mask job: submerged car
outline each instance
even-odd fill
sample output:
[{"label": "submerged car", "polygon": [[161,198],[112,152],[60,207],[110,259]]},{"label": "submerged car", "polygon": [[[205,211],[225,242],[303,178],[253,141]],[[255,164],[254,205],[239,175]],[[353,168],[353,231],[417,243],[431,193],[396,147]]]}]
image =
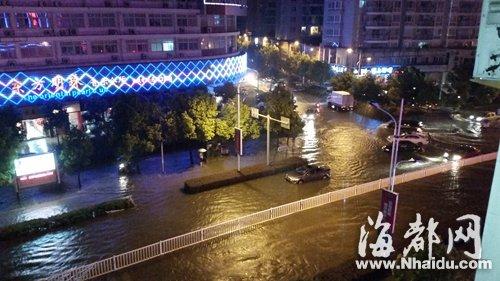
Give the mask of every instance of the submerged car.
[{"label": "submerged car", "polygon": [[[419,145],[409,141],[405,141],[402,140],[399,142],[399,146],[398,151],[401,152],[418,152],[422,150],[422,147]],[[391,152],[392,148],[392,143],[390,143],[382,147],[382,150],[386,152]]]},{"label": "submerged car", "polygon": [[[399,139],[400,139],[400,143],[402,141],[408,141],[418,145],[425,145],[429,144],[429,136],[425,134],[421,133],[413,132],[415,133],[406,134],[402,134]],[[388,141],[392,143],[393,137],[394,136],[390,136],[386,139],[388,139]]]},{"label": "submerged car", "polygon": [[318,180],[325,180],[330,179],[331,175],[330,174],[330,169],[328,166],[308,165],[296,169],[295,171],[285,174],[285,179],[290,182],[300,184],[306,182]]},{"label": "submerged car", "polygon": [[461,144],[456,147],[456,148],[445,151],[443,155],[443,160],[448,160],[457,161],[463,158],[467,158],[477,156],[482,152],[477,148],[473,146],[466,144]]}]

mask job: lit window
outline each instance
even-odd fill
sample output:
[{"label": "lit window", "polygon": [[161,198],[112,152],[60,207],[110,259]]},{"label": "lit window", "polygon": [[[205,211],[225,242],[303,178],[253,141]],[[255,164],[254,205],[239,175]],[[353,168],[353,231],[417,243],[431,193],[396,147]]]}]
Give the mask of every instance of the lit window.
[{"label": "lit window", "polygon": [[151,45],[151,51],[156,52],[167,52],[174,51],[174,41],[170,39],[171,40],[165,40],[152,42]]},{"label": "lit window", "polygon": [[48,42],[42,42],[40,43],[21,43],[20,46],[21,55],[23,58],[44,57],[52,57],[53,55],[53,50],[52,45]]},{"label": "lit window", "polygon": [[5,43],[7,44],[0,44],[0,59],[12,59],[16,57],[16,53],[14,44],[10,43]]},{"label": "lit window", "polygon": [[28,28],[32,29],[45,28],[50,28],[51,26],[49,19],[46,13],[26,12],[28,13],[16,13],[15,15],[17,23],[17,27],[20,28]]},{"label": "lit window", "polygon": [[1,14],[0,12],[0,28],[10,28],[11,26],[10,24],[9,13],[2,12]]}]

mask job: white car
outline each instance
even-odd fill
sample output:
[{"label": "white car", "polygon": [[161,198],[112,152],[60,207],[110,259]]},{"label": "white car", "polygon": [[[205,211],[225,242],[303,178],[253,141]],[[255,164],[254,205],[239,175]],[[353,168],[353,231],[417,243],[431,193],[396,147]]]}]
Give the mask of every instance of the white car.
[{"label": "white car", "polygon": [[[429,144],[429,136],[421,133],[414,133],[410,134],[405,134],[400,136],[400,141],[408,141],[418,145],[425,145]],[[393,136],[392,135],[387,138],[389,142],[392,142],[393,138]]]}]

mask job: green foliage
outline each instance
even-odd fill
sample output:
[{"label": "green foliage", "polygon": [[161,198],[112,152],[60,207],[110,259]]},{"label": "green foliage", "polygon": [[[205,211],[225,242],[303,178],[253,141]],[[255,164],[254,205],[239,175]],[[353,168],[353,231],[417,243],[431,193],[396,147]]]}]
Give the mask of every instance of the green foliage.
[{"label": "green foliage", "polygon": [[295,110],[295,106],[293,100],[293,96],[286,88],[282,86],[278,86],[271,92],[266,96],[266,104],[267,106],[266,111],[271,117],[279,119],[281,116],[290,118],[290,130],[285,129],[281,127],[279,123],[275,122],[271,122],[271,131],[275,134],[279,136],[284,136],[294,138],[298,136],[302,131],[304,124],[297,112]]},{"label": "green foliage", "polygon": [[70,125],[68,117],[68,114],[61,103],[57,102],[53,102],[46,104],[42,107],[42,111],[46,117],[46,122],[45,126],[55,133],[58,138],[60,130],[64,132],[69,130]]},{"label": "green foliage", "polygon": [[228,82],[223,85],[224,86],[216,87],[215,90],[216,95],[222,97],[223,101],[223,102],[227,102],[227,101],[236,97],[237,93],[237,87],[232,83]]},{"label": "green foliage", "polygon": [[452,71],[448,73],[447,78],[448,85],[445,87],[444,98],[446,104],[452,106],[468,106],[489,105],[500,95],[500,91],[469,81],[472,77],[474,64],[470,63],[464,63],[464,64],[454,67]]},{"label": "green foliage", "polygon": [[282,66],[284,62],[280,53],[279,48],[272,44],[267,44],[269,45],[264,46],[256,53],[255,62],[259,71],[260,75],[263,77],[267,77],[273,79],[279,79],[282,74]]},{"label": "green foliage", "polygon": [[388,81],[388,91],[389,97],[393,100],[397,100],[404,98],[408,102],[419,104],[424,104],[428,102],[436,102],[438,95],[438,89],[432,82],[425,80],[425,74],[416,68],[414,67],[407,67],[402,69],[401,69],[390,77]]},{"label": "green foliage", "polygon": [[0,186],[11,184],[14,174],[14,161],[17,155],[17,152],[20,146],[22,138],[22,134],[19,133],[19,129],[15,126],[20,120],[19,115],[11,108],[0,109]]},{"label": "green foliage", "polygon": [[135,206],[134,202],[128,197],[105,202],[90,207],[72,211],[47,218],[39,219],[35,219],[7,226],[0,229],[0,240],[5,240],[22,236],[33,235],[39,235],[50,231],[59,228],[72,226],[78,223],[106,215],[108,211],[113,211],[129,209]]},{"label": "green foliage", "polygon": [[309,69],[308,74],[309,74],[308,79],[321,84],[331,78],[332,74],[331,68],[330,68],[329,64],[326,63],[321,61],[314,61],[309,65]]},{"label": "green foliage", "polygon": [[61,148],[60,160],[63,167],[68,170],[74,172],[79,172],[86,167],[91,164],[91,158],[93,151],[93,146],[87,134],[73,127],[69,132],[63,139],[62,143]]},{"label": "green foliage", "polygon": [[331,83],[334,90],[341,91],[346,91],[351,92],[353,86],[357,79],[355,75],[351,72],[350,71],[346,71],[333,77],[331,80]]},{"label": "green foliage", "polygon": [[[188,102],[188,106],[186,111],[187,115],[191,118],[195,128],[196,139],[200,141],[206,142],[211,140],[215,137],[216,119],[218,114],[217,109],[217,105],[215,99],[207,93],[196,93]],[[188,119],[185,119],[185,121],[192,122]]]},{"label": "green foliage", "polygon": [[[234,138],[234,130],[237,125],[237,103],[235,100],[231,100],[223,106],[217,120],[216,130],[217,136],[223,139],[228,140]],[[249,107],[241,102],[240,107],[240,124],[243,131],[243,137],[247,138],[248,137],[255,139],[260,136],[260,128],[259,124],[257,120],[251,117],[251,111]]]},{"label": "green foliage", "polygon": [[157,146],[163,139],[162,133],[163,115],[157,104],[145,102],[134,96],[122,96],[113,108],[112,117],[118,151],[119,155],[123,157],[126,161],[136,162],[142,157],[149,153],[153,152]]},{"label": "green foliage", "polygon": [[378,82],[376,77],[372,75],[367,75],[355,80],[352,86],[351,90],[353,95],[355,96],[356,100],[368,101],[375,100],[379,100],[382,92],[382,83]]}]

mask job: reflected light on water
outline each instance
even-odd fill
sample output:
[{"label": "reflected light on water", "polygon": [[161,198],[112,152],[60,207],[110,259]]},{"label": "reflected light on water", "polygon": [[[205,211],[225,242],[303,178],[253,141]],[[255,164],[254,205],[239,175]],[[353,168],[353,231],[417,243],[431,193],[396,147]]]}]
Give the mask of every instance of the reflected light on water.
[{"label": "reflected light on water", "polygon": [[67,209],[62,206],[56,205],[52,205],[54,206],[39,207],[41,206],[35,206],[32,208],[28,209],[18,217],[19,221],[33,220],[34,219],[46,218],[60,214],[66,211],[66,210]]},{"label": "reflected light on water", "polygon": [[308,118],[304,120],[305,124],[303,128],[303,139],[302,156],[311,163],[314,163],[317,159],[317,155],[319,154],[318,147],[318,139],[316,133],[315,123],[315,119]]},{"label": "reflected light on water", "polygon": [[121,176],[120,175],[119,180],[120,191],[126,191],[128,189],[129,179],[127,176]]}]

